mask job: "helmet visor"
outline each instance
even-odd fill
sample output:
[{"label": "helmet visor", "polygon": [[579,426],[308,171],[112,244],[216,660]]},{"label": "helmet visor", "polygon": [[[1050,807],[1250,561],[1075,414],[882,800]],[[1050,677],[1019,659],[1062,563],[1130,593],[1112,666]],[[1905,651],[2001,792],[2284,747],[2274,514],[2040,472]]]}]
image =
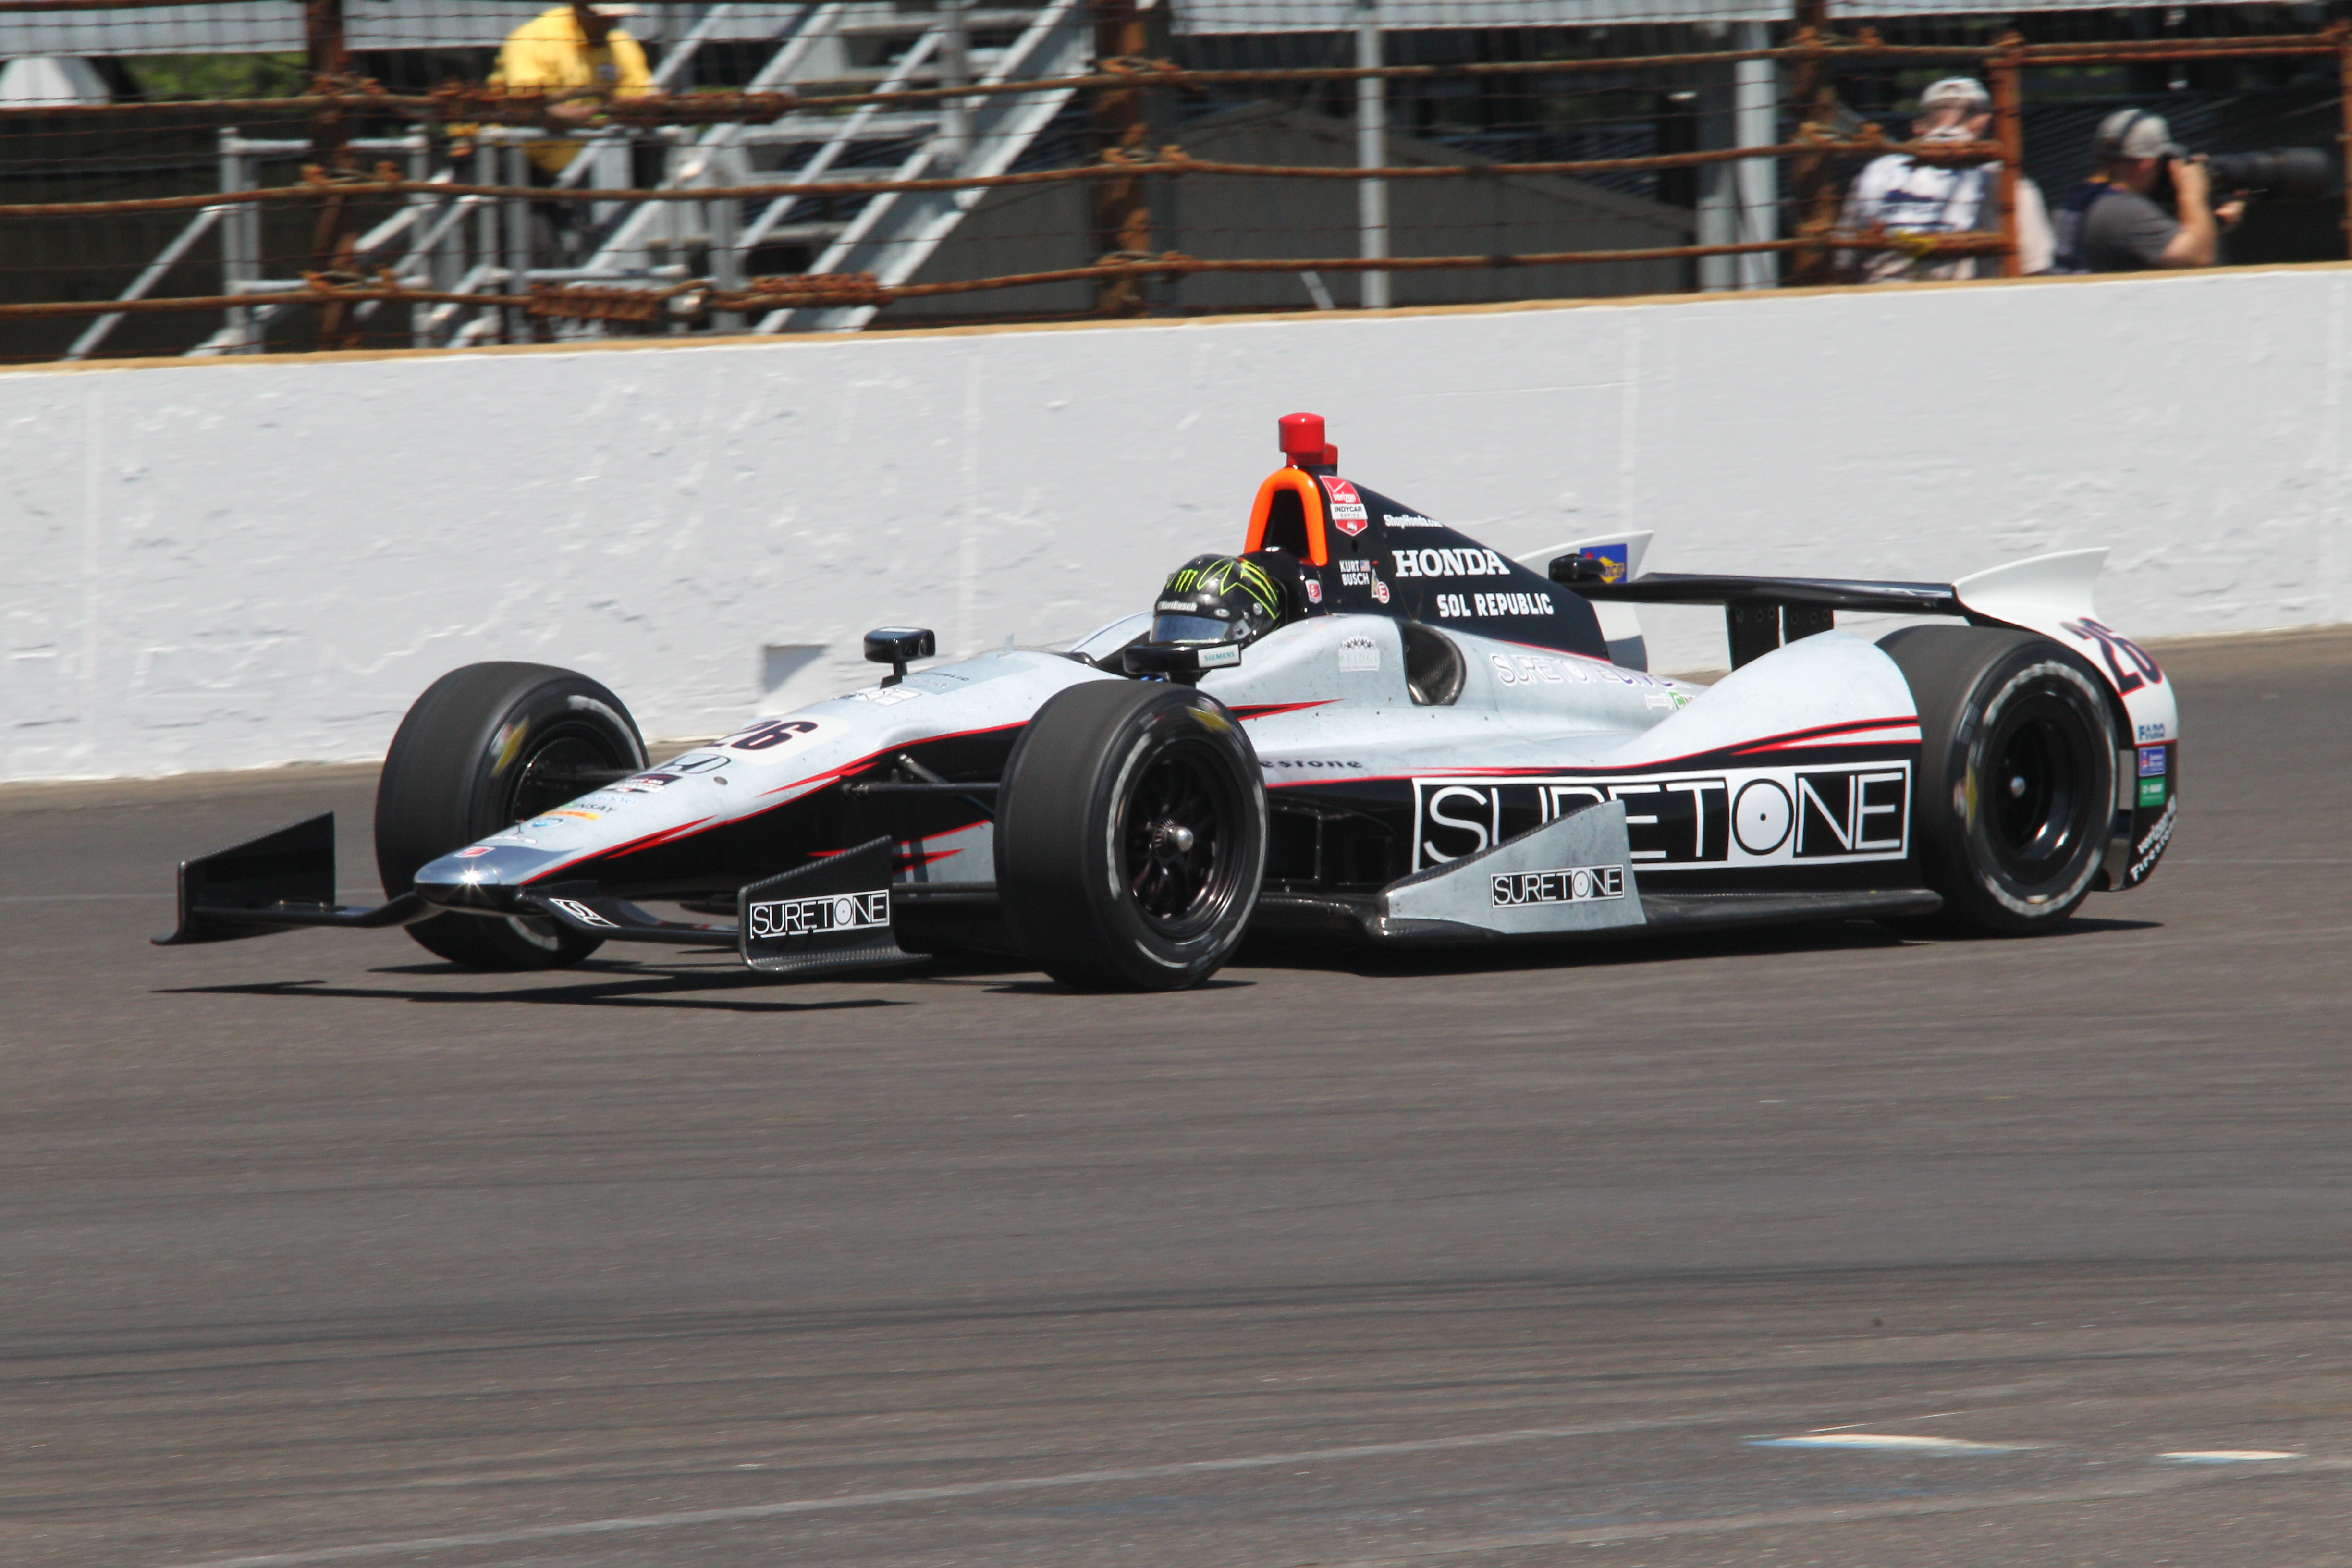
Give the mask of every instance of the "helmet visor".
[{"label": "helmet visor", "polygon": [[1162,613],[1155,616],[1150,639],[1155,643],[1209,644],[1234,640],[1245,628],[1238,619],[1222,619],[1193,614]]}]

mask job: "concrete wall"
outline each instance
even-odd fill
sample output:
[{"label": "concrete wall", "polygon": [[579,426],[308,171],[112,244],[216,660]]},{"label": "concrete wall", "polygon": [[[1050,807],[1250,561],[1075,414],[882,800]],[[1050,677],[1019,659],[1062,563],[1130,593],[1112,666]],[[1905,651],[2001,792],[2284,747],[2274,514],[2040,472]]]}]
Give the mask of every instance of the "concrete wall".
[{"label": "concrete wall", "polygon": [[[614,685],[656,736],[711,733],[755,709],[774,679],[784,704],[867,679],[856,657],[862,629],[894,620],[936,626],[945,650],[1071,636],[1146,601],[1161,574],[1198,549],[1238,545],[1254,485],[1274,463],[1273,419],[1297,407],[1326,413],[1348,472],[1512,552],[1627,524],[1658,530],[1652,567],[1936,578],[2059,547],[2112,545],[2101,606],[2124,629],[2152,637],[2347,619],[2347,270],[2322,268],[2145,280],[2075,281],[1402,315],[622,350],[1,374],[0,778],[142,773],[378,755],[412,696],[454,664],[505,657],[576,667]],[[1718,622],[1685,610],[1656,636],[1658,668],[1720,665]]]}]

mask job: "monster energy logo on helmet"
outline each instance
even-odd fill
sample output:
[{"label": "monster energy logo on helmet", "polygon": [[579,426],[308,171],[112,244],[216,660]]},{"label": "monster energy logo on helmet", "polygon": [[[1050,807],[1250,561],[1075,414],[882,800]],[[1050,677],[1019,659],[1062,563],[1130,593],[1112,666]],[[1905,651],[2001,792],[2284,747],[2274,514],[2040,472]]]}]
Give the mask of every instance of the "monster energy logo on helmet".
[{"label": "monster energy logo on helmet", "polygon": [[1256,562],[1228,555],[1206,554],[1193,558],[1170,577],[1159,595],[1150,641],[1167,643],[1246,643],[1281,625],[1286,618],[1286,598],[1281,584]]}]

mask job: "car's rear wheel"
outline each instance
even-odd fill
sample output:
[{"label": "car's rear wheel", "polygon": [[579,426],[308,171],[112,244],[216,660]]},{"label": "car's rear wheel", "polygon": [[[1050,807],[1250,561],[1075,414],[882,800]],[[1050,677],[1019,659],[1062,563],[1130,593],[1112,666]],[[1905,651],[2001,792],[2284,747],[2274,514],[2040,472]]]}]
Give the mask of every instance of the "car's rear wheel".
[{"label": "car's rear wheel", "polygon": [[1008,924],[1024,951],[1057,981],[1082,989],[1171,990],[1199,984],[1231,957],[1255,908],[1263,875],[1267,811],[1259,763],[1239,721],[1216,700],[1181,685],[1101,680],[1067,689],[1041,706],[1009,759],[999,798],[995,847],[999,889]]},{"label": "car's rear wheel", "polygon": [[[586,793],[608,779],[644,769],[647,758],[636,725],[617,697],[595,680],[559,668],[498,661],[465,666],[441,678],[410,708],[387,753],[376,797],[375,837],[379,867],[387,897],[410,890],[417,870],[432,860]],[[412,937],[438,956],[480,970],[510,971],[564,967],[580,963],[602,942],[540,919],[446,913],[405,928]]]},{"label": "car's rear wheel", "polygon": [[1914,794],[1913,846],[1931,888],[1945,898],[1947,916],[1963,926],[2002,934],[2034,934],[2053,929],[2070,916],[2093,888],[2107,844],[2115,800],[2116,744],[2106,694],[2099,678],[2078,656],[2038,634],[1998,628],[1915,626],[1891,633],[1878,644],[1902,668],[1918,707],[1922,733],[1921,775]]}]

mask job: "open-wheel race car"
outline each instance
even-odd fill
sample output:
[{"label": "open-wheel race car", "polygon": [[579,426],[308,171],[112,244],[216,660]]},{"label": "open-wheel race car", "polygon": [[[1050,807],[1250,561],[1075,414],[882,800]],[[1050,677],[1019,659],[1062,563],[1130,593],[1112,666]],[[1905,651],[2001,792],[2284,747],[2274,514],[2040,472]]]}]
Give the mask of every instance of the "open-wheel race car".
[{"label": "open-wheel race car", "polygon": [[[935,652],[929,630],[888,627],[867,636],[866,654],[892,671],[876,686],[756,722],[653,766],[622,700],[588,677],[539,664],[476,663],[441,678],[410,709],[385,757],[373,824],[385,904],[337,905],[331,815],[182,865],[177,944],[227,940],[297,927],[397,927],[455,963],[498,971],[572,965],[610,941],[734,947],[754,970],[812,974],[963,949],[1024,956],[1064,983],[1088,988],[1182,988],[1213,973],[1251,929],[1314,928],[1379,944],[1556,942],[1745,922],[1927,916],[2001,934],[2049,931],[2093,892],[2135,888],[2154,871],[2178,819],[2178,716],[2171,687],[2147,652],[2093,616],[2098,549],[2043,556],[1944,584],[1640,574],[1647,533],[1571,542],[1521,563],[1341,475],[1318,416],[1280,420],[1285,465],[1259,487],[1240,552],[1195,558],[1156,600],[1062,650],[1010,648],[909,670]],[[1732,671],[1709,687],[1650,674],[1633,605],[1723,605]],[[1839,610],[1943,617],[1869,640],[1834,628]]]}]

